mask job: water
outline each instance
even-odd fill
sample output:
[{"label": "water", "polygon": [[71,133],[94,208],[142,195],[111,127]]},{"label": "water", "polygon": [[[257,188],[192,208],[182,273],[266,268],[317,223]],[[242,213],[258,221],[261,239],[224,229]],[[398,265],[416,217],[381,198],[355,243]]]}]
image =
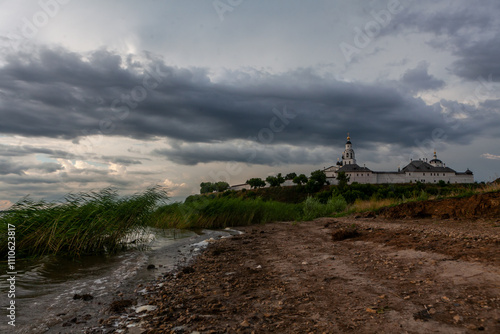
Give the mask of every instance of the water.
[{"label": "water", "polygon": [[[16,288],[15,295],[16,317],[15,328],[8,325],[7,308],[10,300],[7,295],[9,289],[6,263],[0,264],[0,308],[0,333],[42,333],[58,326],[56,333],[61,331],[60,324],[71,319],[85,319],[80,322],[97,325],[97,320],[94,315],[92,320],[87,319],[92,315],[102,312],[103,305],[108,305],[120,293],[131,293],[139,282],[146,282],[186,261],[206,244],[205,239],[226,236],[230,232],[205,230],[198,233],[182,230],[171,229],[167,230],[150,230],[146,237],[149,241],[146,248],[138,247],[115,255],[83,257],[77,260],[71,260],[59,257],[48,256],[35,260],[16,261]],[[93,296],[93,301],[73,300],[75,294],[89,294]],[[154,270],[145,269],[150,264],[156,265]],[[67,333],[73,332],[69,327]]]}]

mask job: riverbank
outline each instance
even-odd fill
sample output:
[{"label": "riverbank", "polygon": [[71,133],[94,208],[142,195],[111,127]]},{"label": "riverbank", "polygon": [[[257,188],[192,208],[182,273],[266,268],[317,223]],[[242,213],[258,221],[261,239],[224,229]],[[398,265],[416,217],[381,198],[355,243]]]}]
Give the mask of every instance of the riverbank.
[{"label": "riverbank", "polygon": [[165,275],[145,288],[145,300],[152,306],[149,312],[136,313],[131,307],[103,316],[101,331],[95,329],[93,333],[116,329],[116,319],[130,318],[128,327],[120,328],[126,333],[292,333],[359,333],[392,332],[426,333],[431,332],[449,333],[500,332],[500,326],[500,223],[498,219],[466,220],[447,219],[437,220],[387,220],[379,218],[322,218],[311,222],[277,223],[239,228],[244,234],[215,242],[188,267],[176,274]]},{"label": "riverbank", "polygon": [[[146,248],[134,249],[114,255],[103,257],[86,257],[73,261],[54,257],[50,257],[43,261],[34,261],[36,265],[25,272],[18,272],[18,281],[22,283],[16,288],[16,304],[17,308],[16,327],[12,328],[5,323],[0,324],[0,333],[80,333],[101,327],[99,321],[117,301],[133,301],[129,306],[140,305],[146,302],[138,287],[139,282],[151,282],[164,273],[178,270],[183,267],[204,250],[209,240],[230,236],[234,231],[203,230],[198,232],[177,230],[151,230],[155,237]],[[0,300],[4,306],[4,296],[0,296]]]}]

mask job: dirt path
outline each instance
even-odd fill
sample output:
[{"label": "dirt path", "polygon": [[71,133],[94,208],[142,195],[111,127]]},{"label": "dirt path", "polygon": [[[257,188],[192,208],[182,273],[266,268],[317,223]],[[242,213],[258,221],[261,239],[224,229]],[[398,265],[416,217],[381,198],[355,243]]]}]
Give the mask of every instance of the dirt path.
[{"label": "dirt path", "polygon": [[[127,329],[130,333],[247,333],[471,333],[479,331],[500,333],[500,224],[494,220],[473,222],[467,221],[388,221],[380,219],[324,218],[312,222],[290,223],[278,223],[242,228],[245,234],[217,241],[189,267],[177,275],[168,275],[149,287],[151,293],[149,303],[159,308],[148,313],[127,315],[140,326]],[[352,228],[352,224],[356,224],[357,237],[334,241],[331,234]]]}]

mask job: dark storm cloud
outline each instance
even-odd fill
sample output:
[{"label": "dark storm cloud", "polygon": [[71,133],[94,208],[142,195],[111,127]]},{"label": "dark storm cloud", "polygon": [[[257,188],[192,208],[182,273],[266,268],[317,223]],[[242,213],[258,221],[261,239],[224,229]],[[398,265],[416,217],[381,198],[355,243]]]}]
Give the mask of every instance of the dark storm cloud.
[{"label": "dark storm cloud", "polygon": [[10,161],[2,159],[0,159],[0,175],[5,175],[12,174],[23,175],[25,170],[27,169],[26,166],[14,163]]},{"label": "dark storm cloud", "polygon": [[29,169],[31,169],[39,171],[43,173],[52,173],[64,169],[60,164],[56,163],[45,162],[45,163],[38,164]]},{"label": "dark storm cloud", "polygon": [[490,0],[477,3],[465,1],[451,1],[448,6],[430,6],[424,2],[418,3],[413,3],[409,10],[395,16],[391,24],[392,29],[383,30],[386,35],[404,31],[413,33],[416,31],[434,34],[434,38],[429,40],[428,44],[439,50],[449,49],[458,59],[452,63],[449,69],[456,75],[468,80],[475,81],[481,78],[487,79],[491,77],[492,81],[500,82],[500,19],[498,15],[500,4],[497,0]]},{"label": "dark storm cloud", "polygon": [[[110,162],[127,166],[132,165],[142,164],[141,160],[133,159],[129,158],[131,157],[113,156],[102,156],[101,159],[107,162]],[[143,159],[145,158],[140,158]]]},{"label": "dark storm cloud", "polygon": [[220,161],[228,161],[266,165],[279,165],[285,162],[289,164],[302,164],[306,162],[310,164],[316,164],[332,160],[332,150],[323,148],[312,150],[302,147],[294,147],[279,145],[272,147],[267,147],[253,143],[244,143],[234,144],[230,143],[205,145],[201,144],[186,144],[167,149],[162,149],[156,150],[152,153],[162,156],[176,163],[183,165],[195,165],[199,163],[206,163]]},{"label": "dark storm cloud", "polygon": [[0,144],[0,156],[7,156],[14,157],[25,156],[33,154],[45,154],[53,158],[61,158],[72,159],[76,157],[74,154],[65,151],[59,150],[55,150],[44,148],[36,147],[28,145],[16,145],[18,146],[6,145]]},{"label": "dark storm cloud", "polygon": [[441,88],[445,85],[445,82],[434,77],[428,73],[429,63],[424,61],[420,62],[416,68],[406,71],[402,77],[401,81],[408,86],[410,91],[415,92],[429,90],[433,90]]},{"label": "dark storm cloud", "polygon": [[[403,147],[413,147],[417,139],[428,138],[434,129],[447,127],[439,104],[430,106],[411,94],[414,90],[439,88],[443,83],[429,75],[425,64],[404,74],[403,85],[392,82],[378,82],[371,84],[338,81],[332,78],[318,76],[312,69],[301,69],[280,74],[271,74],[264,72],[229,72],[218,82],[210,81],[208,70],[196,68],[178,68],[165,65],[163,61],[150,55],[143,58],[130,55],[124,59],[108,51],[97,51],[85,57],[62,49],[41,48],[29,54],[21,53],[6,57],[6,63],[0,67],[0,132],[11,134],[81,139],[89,134],[119,135],[142,139],[165,137],[192,144],[229,142],[233,140],[245,140],[263,144],[285,144],[298,147],[326,146],[342,142],[348,130],[365,147],[374,147],[379,143],[390,143],[396,140]],[[163,151],[168,158],[180,163],[193,164],[197,162],[229,159],[231,155],[223,152],[212,152],[214,157],[206,157],[202,149],[192,146]],[[457,131],[450,129],[447,133],[448,142],[465,142],[490,124],[473,120]],[[259,163],[274,163],[278,157],[284,162],[295,161],[294,152],[283,149],[282,155],[273,156],[262,154]],[[54,155],[65,152],[39,152]],[[199,160],[194,156],[201,152]]]},{"label": "dark storm cloud", "polygon": [[458,48],[454,53],[460,58],[454,62],[451,67],[454,73],[459,76],[471,81],[481,81],[500,82],[500,31],[498,35],[488,39],[473,42]]},{"label": "dark storm cloud", "polygon": [[[408,6],[408,10],[395,15],[390,23],[393,30],[400,30],[406,28],[418,29],[423,32],[430,32],[436,35],[442,35],[457,36],[463,32],[468,33],[472,30],[479,31],[485,31],[490,29],[495,19],[495,12],[490,9],[498,7],[496,0],[481,2],[481,6],[462,1],[451,1],[448,6],[430,6],[423,1],[418,3],[413,2],[411,6]],[[389,32],[386,29],[385,33]]]},{"label": "dark storm cloud", "polygon": [[62,166],[56,163],[48,163],[48,162],[33,164],[35,165],[30,165],[13,162],[7,159],[0,159],[0,175],[16,174],[17,175],[25,175],[26,170],[33,170],[40,171],[44,173],[52,173],[62,169]]}]

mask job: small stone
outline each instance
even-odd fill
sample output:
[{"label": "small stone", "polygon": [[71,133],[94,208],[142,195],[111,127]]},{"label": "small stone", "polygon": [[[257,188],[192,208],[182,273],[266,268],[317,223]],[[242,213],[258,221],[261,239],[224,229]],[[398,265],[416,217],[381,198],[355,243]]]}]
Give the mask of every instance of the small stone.
[{"label": "small stone", "polygon": [[458,315],[455,315],[453,318],[456,323],[460,322],[462,319],[462,317]]},{"label": "small stone", "polygon": [[157,309],[157,306],[151,305],[142,305],[144,306],[139,306],[135,308],[136,313],[147,312],[153,311]]},{"label": "small stone", "polygon": [[448,297],[444,296],[441,298],[443,301],[449,302],[450,300]]},{"label": "small stone", "polygon": [[245,327],[245,328],[250,326],[249,322],[246,320],[245,320],[241,322],[240,325],[241,327]]},{"label": "small stone", "polygon": [[433,308],[431,308],[428,310],[429,314],[435,314],[436,312],[437,311]]},{"label": "small stone", "polygon": [[377,311],[371,308],[367,308],[366,311],[366,312],[374,314],[378,313],[377,312]]}]

